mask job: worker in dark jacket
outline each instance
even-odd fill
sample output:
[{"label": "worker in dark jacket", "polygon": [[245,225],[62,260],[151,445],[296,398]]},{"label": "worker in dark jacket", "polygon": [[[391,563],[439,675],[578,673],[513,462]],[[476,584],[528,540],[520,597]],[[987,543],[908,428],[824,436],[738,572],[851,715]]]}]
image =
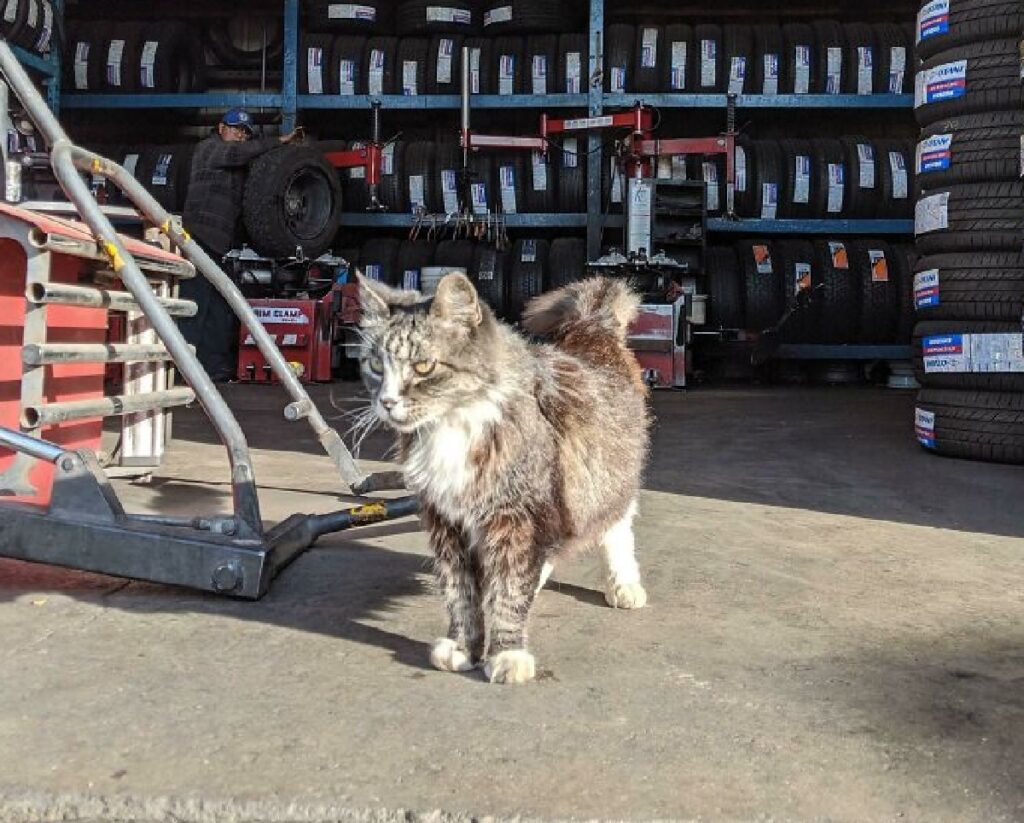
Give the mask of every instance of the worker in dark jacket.
[{"label": "worker in dark jacket", "polygon": [[[255,159],[278,145],[291,142],[297,136],[295,131],[279,137],[254,139],[251,117],[245,110],[233,109],[225,114],[215,133],[198,144],[193,157],[189,189],[183,213],[183,225],[217,264],[228,251],[240,245],[244,238],[242,219],[242,199],[248,164]],[[199,360],[215,381],[230,380],[235,375],[238,322],[232,310],[204,276],[197,274],[195,279],[182,281],[180,297],[196,301],[198,308],[197,316],[181,320],[181,330],[187,341],[196,347]]]}]

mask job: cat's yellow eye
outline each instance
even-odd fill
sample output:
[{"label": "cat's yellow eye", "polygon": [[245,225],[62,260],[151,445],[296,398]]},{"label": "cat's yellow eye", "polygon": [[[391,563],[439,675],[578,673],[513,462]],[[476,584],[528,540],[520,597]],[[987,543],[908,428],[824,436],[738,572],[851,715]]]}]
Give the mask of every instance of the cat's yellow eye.
[{"label": "cat's yellow eye", "polygon": [[434,371],[436,363],[432,360],[421,360],[423,361],[418,361],[413,364],[413,369],[418,376],[424,377],[429,375]]},{"label": "cat's yellow eye", "polygon": [[368,360],[368,364],[371,371],[377,374],[381,374],[383,371],[383,361],[378,356],[371,356]]}]

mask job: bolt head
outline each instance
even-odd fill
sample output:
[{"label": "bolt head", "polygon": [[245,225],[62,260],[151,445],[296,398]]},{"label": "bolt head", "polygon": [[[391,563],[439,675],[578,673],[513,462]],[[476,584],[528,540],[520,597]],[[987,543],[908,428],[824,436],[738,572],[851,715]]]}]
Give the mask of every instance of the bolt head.
[{"label": "bolt head", "polygon": [[241,570],[236,563],[230,562],[219,565],[214,571],[212,579],[214,590],[225,593],[233,591],[240,587],[242,580]]}]

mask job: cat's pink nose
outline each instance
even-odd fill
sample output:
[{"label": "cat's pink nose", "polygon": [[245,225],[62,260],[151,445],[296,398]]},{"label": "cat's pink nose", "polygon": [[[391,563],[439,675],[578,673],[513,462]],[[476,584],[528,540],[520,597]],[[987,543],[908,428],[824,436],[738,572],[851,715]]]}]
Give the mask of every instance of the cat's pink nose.
[{"label": "cat's pink nose", "polygon": [[381,405],[386,409],[384,410],[390,411],[397,405],[398,401],[396,398],[386,398],[382,397],[380,400]]}]

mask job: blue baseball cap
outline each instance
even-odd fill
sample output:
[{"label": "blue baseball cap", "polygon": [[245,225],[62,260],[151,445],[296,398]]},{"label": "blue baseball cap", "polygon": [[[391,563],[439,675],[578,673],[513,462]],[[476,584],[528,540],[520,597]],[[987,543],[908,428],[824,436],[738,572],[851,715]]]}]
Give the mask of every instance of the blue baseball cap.
[{"label": "blue baseball cap", "polygon": [[229,110],[223,117],[222,121],[225,125],[243,128],[251,134],[253,131],[252,119],[249,113],[243,109],[237,108]]}]

